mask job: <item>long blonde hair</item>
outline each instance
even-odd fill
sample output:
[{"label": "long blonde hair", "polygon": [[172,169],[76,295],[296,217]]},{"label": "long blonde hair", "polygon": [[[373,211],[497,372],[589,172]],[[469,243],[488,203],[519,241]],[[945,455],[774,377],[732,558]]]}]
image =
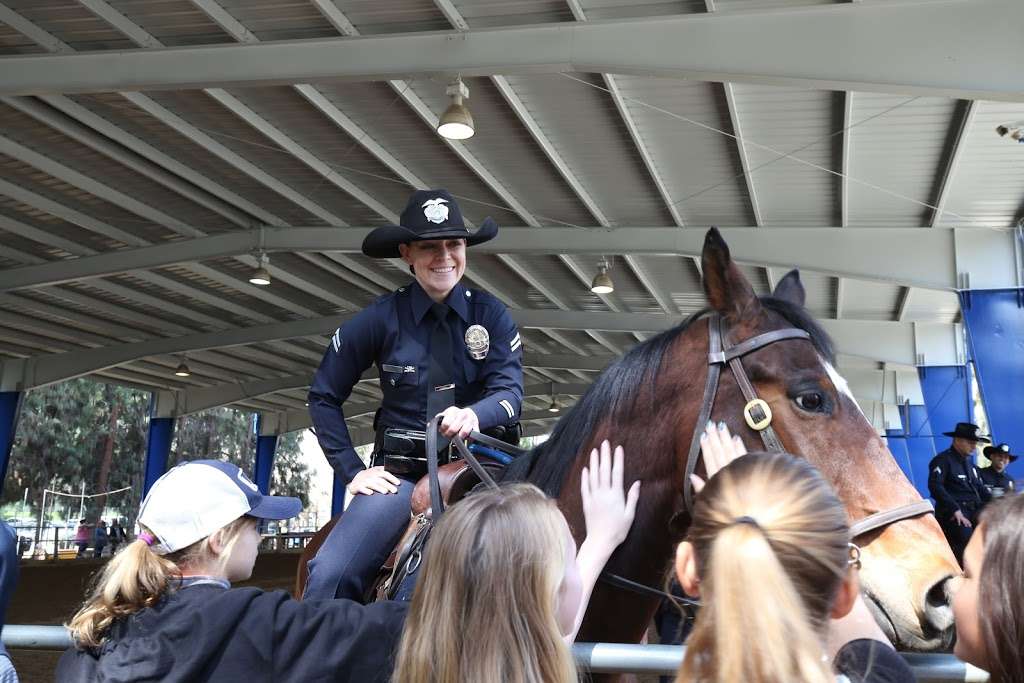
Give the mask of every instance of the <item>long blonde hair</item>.
[{"label": "long blonde hair", "polygon": [[[205,565],[214,559],[208,536],[185,548],[162,556],[155,553],[147,543],[137,538],[110,559],[95,579],[89,597],[67,625],[75,644],[80,648],[97,647],[102,644],[115,622],[156,604],[173,586],[174,581],[181,578],[183,568]],[[242,516],[221,529],[224,547],[216,561],[221,571],[241,532],[248,523],[255,523],[252,517]],[[152,533],[145,527],[140,525],[143,532]]]},{"label": "long blonde hair", "polygon": [[556,595],[564,574],[568,540],[563,517],[553,501],[531,484],[514,484],[497,490],[477,493],[453,506],[433,529],[399,649],[393,679],[394,683],[452,683],[464,681],[501,681],[505,683],[568,683],[577,679],[569,647],[563,642],[556,616]]},{"label": "long blonde hair", "polygon": [[680,680],[704,683],[785,683],[796,681],[811,683],[834,683],[836,677],[823,657],[825,634],[831,606],[848,568],[849,530],[845,509],[827,482],[808,462],[786,454],[758,453],[739,458],[715,475],[698,497],[689,534],[695,553],[703,603],[680,670]]}]

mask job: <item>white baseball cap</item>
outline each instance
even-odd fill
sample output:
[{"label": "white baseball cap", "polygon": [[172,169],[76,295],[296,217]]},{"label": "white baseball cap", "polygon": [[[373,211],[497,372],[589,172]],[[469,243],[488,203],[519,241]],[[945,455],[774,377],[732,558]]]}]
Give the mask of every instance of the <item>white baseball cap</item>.
[{"label": "white baseball cap", "polygon": [[301,511],[301,502],[298,498],[262,495],[257,486],[235,465],[217,460],[197,460],[179,464],[160,477],[153,485],[142,503],[138,521],[152,532],[158,542],[151,545],[152,549],[159,554],[171,553],[189,546],[210,535],[243,515],[264,519],[279,520],[293,517]]}]

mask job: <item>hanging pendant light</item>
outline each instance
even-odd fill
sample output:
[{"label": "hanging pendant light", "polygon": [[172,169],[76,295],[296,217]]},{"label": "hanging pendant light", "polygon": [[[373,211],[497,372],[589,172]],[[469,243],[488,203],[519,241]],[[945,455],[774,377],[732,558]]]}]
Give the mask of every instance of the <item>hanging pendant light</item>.
[{"label": "hanging pendant light", "polygon": [[263,252],[257,253],[257,267],[249,277],[249,282],[254,285],[261,286],[267,286],[271,284],[271,276],[266,266],[269,262],[269,257]]},{"label": "hanging pendant light", "polygon": [[174,375],[178,377],[188,377],[192,374],[186,363],[182,360],[174,371]]},{"label": "hanging pendant light", "polygon": [[604,259],[598,266],[598,271],[591,284],[590,291],[596,294],[608,294],[614,292],[614,285],[608,273],[609,267],[609,263]]},{"label": "hanging pendant light", "polygon": [[463,101],[469,98],[469,89],[458,76],[457,79],[447,87],[446,92],[451,98],[452,102],[441,116],[436,131],[443,137],[454,140],[463,140],[472,137],[475,132],[473,118],[468,108],[464,105]]}]

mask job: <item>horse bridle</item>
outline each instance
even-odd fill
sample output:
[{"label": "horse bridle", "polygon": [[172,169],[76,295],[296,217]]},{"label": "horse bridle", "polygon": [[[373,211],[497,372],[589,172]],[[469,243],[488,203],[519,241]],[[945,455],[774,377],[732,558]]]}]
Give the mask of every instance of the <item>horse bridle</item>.
[{"label": "horse bridle", "polygon": [[[778,453],[786,451],[771,425],[773,417],[769,405],[758,396],[742,364],[742,358],[752,352],[779,341],[790,339],[812,340],[808,332],[797,328],[785,328],[760,334],[735,345],[731,344],[723,331],[721,318],[716,312],[708,315],[709,348],[708,357],[708,371],[702,403],[688,453],[683,484],[683,495],[687,511],[692,514],[694,493],[691,480],[700,458],[700,440],[713,409],[723,365],[728,365],[747,402],[742,411],[746,424],[759,434],[766,451]],[[852,524],[850,528],[852,540],[893,523],[933,512],[932,504],[926,499],[872,514]]]},{"label": "horse bridle", "polygon": [[[784,453],[785,449],[771,425],[773,417],[770,406],[758,396],[742,364],[742,358],[750,353],[776,342],[789,339],[812,340],[809,332],[796,328],[785,328],[760,334],[737,344],[731,344],[723,331],[721,318],[716,312],[708,315],[709,342],[708,371],[702,402],[687,457],[683,488],[684,501],[688,512],[692,514],[694,494],[690,476],[695,473],[701,452],[700,437],[712,413],[723,365],[728,365],[747,402],[742,412],[748,426],[759,434],[767,452]],[[850,525],[851,540],[894,523],[933,512],[934,508],[928,500],[919,501],[872,514]],[[444,510],[438,478],[437,435],[438,417],[428,423],[426,433],[429,482],[434,522]],[[672,601],[695,607],[700,605],[699,601],[674,595],[604,570],[600,576],[601,580],[613,586],[640,594]],[[451,440],[456,449],[488,488],[498,488],[496,484],[457,435]],[[470,438],[487,442],[489,438],[474,432]]]}]

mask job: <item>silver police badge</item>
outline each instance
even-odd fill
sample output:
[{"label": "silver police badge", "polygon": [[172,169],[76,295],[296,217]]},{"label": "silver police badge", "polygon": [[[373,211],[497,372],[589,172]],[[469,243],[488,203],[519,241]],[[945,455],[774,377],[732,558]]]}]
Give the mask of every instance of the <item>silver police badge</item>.
[{"label": "silver police badge", "polygon": [[474,360],[481,360],[485,358],[489,350],[489,334],[483,326],[479,325],[472,325],[466,330],[465,337],[465,342],[470,355]]}]

